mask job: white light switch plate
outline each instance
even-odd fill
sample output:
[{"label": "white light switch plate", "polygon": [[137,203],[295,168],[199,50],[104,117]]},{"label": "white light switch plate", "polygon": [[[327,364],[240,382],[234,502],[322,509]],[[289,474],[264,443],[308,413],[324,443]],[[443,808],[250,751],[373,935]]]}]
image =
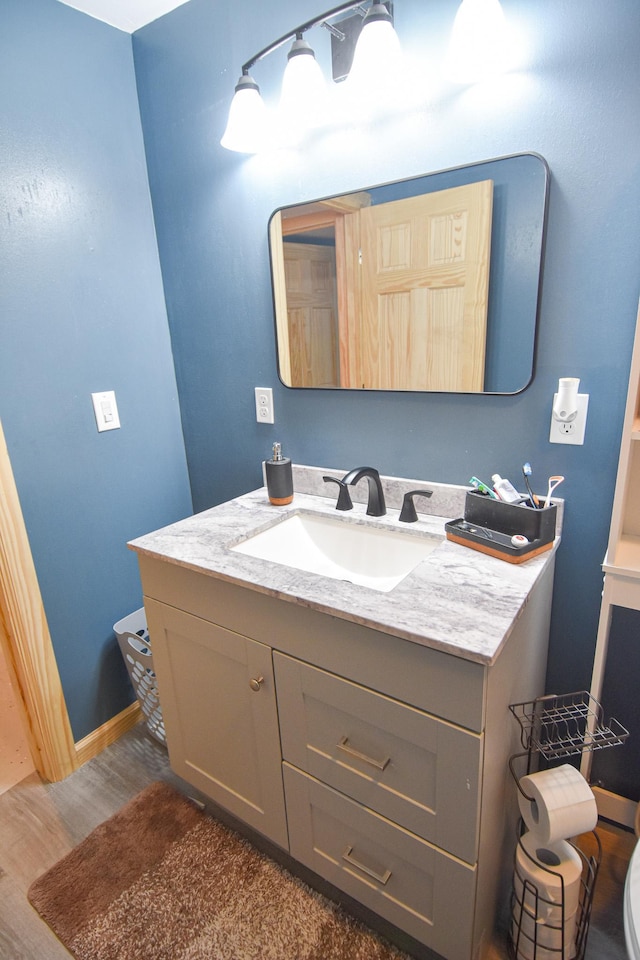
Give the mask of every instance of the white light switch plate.
[{"label": "white light switch plate", "polygon": [[106,392],[92,393],[92,399],[98,431],[100,432],[121,428],[114,390]]}]

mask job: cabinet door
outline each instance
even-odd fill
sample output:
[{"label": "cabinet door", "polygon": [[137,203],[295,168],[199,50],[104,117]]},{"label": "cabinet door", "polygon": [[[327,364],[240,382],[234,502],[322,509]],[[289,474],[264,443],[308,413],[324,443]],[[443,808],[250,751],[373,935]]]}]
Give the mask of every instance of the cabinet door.
[{"label": "cabinet door", "polygon": [[175,772],[230,812],[283,847],[288,848],[275,691],[270,647],[156,601],[145,598],[145,606],[171,765]]}]

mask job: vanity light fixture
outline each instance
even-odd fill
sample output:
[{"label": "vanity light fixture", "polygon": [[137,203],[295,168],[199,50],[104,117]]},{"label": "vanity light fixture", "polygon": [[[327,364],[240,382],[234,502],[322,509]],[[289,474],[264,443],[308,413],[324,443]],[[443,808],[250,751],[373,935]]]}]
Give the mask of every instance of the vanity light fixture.
[{"label": "vanity light fixture", "polygon": [[[336,44],[346,47],[340,59],[349,63],[354,62],[360,82],[366,82],[366,77],[379,70],[386,57],[398,61],[399,41],[393,27],[392,3],[373,2],[367,10],[361,0],[350,1],[332,9],[290,31],[255,55],[242,66],[242,74],[236,86],[227,125],[220,144],[227,149],[247,153],[257,152],[264,141],[266,130],[266,108],[260,95],[259,87],[249,72],[255,64],[287,42],[293,40],[283,81],[280,112],[285,123],[298,130],[311,120],[317,122],[322,112],[321,93],[324,82],[312,48],[304,39],[304,33],[316,26],[325,26],[332,35],[334,52]],[[358,15],[335,25],[329,22],[350,10],[356,10]]]},{"label": "vanity light fixture", "polygon": [[[276,128],[280,142],[291,143],[300,138],[308,127],[319,125],[325,118],[327,89],[313,50],[303,35],[315,26],[323,26],[331,33],[332,75],[335,82],[348,79],[352,87],[366,92],[373,97],[388,79],[398,75],[400,64],[400,43],[393,25],[393,2],[373,0],[368,8],[361,0],[352,0],[333,8],[297,27],[263,49],[244,64],[230,108],[227,125],[220,142],[227,149],[243,153],[256,153],[265,144],[267,133]],[[454,21],[448,59],[449,79],[463,83],[475,82],[488,72],[496,72],[505,61],[506,37],[504,14],[499,0],[462,0]],[[293,41],[283,79],[279,111],[279,123],[271,123],[257,83],[249,72],[258,62],[290,40]],[[339,17],[350,11],[356,12],[349,17]]]}]

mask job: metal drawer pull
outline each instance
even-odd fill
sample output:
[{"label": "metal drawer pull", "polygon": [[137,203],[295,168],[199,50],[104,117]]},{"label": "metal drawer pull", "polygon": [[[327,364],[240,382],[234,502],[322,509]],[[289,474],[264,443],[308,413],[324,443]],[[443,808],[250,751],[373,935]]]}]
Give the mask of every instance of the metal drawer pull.
[{"label": "metal drawer pull", "polygon": [[252,678],[248,681],[251,688],[254,692],[258,692],[261,686],[264,682],[264,677],[260,676]]},{"label": "metal drawer pull", "polygon": [[387,757],[381,761],[370,757],[354,748],[349,744],[347,736],[343,736],[336,745],[338,749],[342,750],[351,756],[373,766],[378,770],[383,771],[390,761],[390,757]]},{"label": "metal drawer pull", "polygon": [[377,873],[357,860],[352,855],[353,846],[348,845],[343,855],[343,859],[383,885],[386,885],[392,874],[391,870],[386,870],[383,875]]}]

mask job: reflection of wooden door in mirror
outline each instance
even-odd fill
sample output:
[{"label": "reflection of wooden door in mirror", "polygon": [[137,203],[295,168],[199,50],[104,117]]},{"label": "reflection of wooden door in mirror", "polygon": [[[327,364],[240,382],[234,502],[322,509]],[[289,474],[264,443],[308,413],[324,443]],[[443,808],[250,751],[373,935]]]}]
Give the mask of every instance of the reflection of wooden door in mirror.
[{"label": "reflection of wooden door in mirror", "polygon": [[417,197],[368,207],[359,211],[362,306],[347,319],[359,346],[360,365],[353,388],[466,391],[483,391],[489,280],[493,183],[488,180]]},{"label": "reflection of wooden door in mirror", "polygon": [[290,372],[292,385],[309,387],[339,387],[338,330],[338,308],[337,304],[335,247],[304,243],[293,243],[285,242],[283,246],[291,367]]}]

